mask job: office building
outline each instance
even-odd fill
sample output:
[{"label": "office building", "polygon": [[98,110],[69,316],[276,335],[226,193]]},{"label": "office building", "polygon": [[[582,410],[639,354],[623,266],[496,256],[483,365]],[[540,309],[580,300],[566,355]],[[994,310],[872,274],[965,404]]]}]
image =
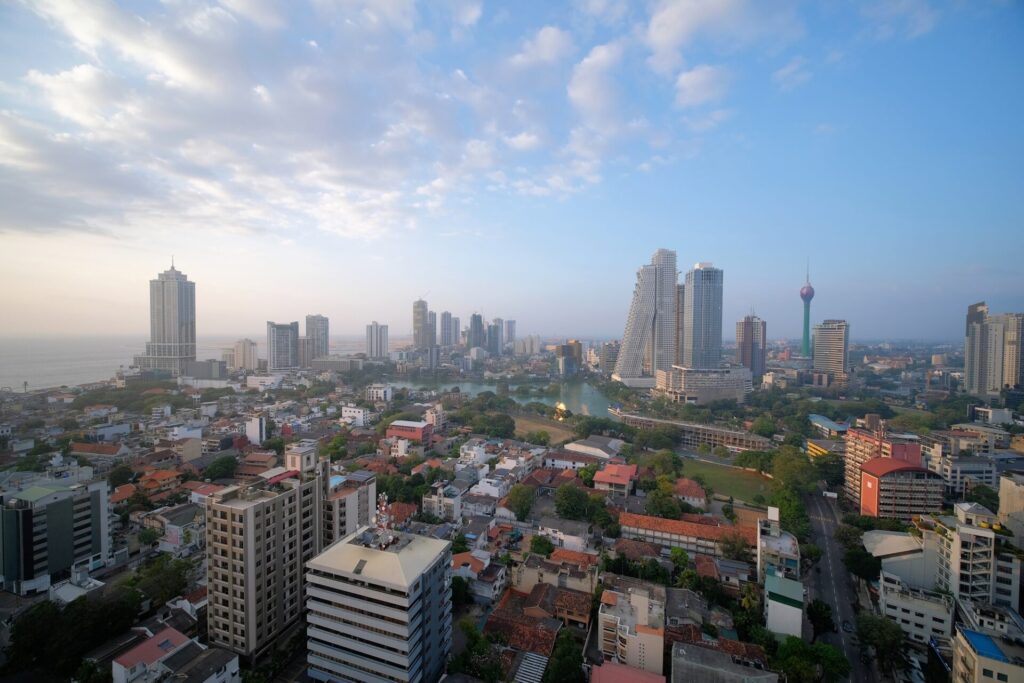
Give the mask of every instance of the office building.
[{"label": "office building", "polygon": [[898,519],[909,522],[915,516],[937,512],[943,507],[945,484],[941,476],[917,464],[889,457],[876,457],[861,464],[860,502],[859,511],[862,516]]},{"label": "office building", "polygon": [[505,329],[504,320],[501,318],[496,318],[492,320],[492,325],[497,327],[496,333],[497,339],[498,353],[503,354],[506,341],[505,336]]},{"label": "office building", "polygon": [[883,432],[875,433],[860,429],[851,428],[846,431],[845,439],[844,468],[845,477],[844,494],[850,503],[859,506],[861,499],[861,466],[868,461],[877,458],[890,458],[903,461],[915,466],[921,466],[921,447],[918,442],[897,437]]},{"label": "office building", "polygon": [[686,292],[685,283],[679,283],[676,288],[675,308],[676,314],[675,348],[674,351],[674,365],[683,365],[683,353],[684,345],[683,341],[685,332],[684,327],[685,320]]},{"label": "office building", "polygon": [[600,649],[606,661],[612,661],[655,674],[662,674],[663,668],[665,621],[665,592],[663,587],[640,581],[629,581],[621,577],[614,577],[624,585],[617,586],[613,583],[606,583],[598,613],[598,628]]},{"label": "office building", "polygon": [[327,479],[327,486],[323,503],[323,520],[322,524],[323,540],[322,547],[327,548],[336,541],[355,532],[359,529],[373,523],[375,514],[377,499],[375,473],[369,470],[359,470],[354,472],[343,474],[332,474]]},{"label": "office building", "polygon": [[455,342],[452,333],[452,314],[448,311],[443,311],[440,316],[439,341],[440,346],[447,348],[453,346]]},{"label": "office building", "polygon": [[299,367],[299,327],[298,322],[279,324],[267,321],[267,337],[268,371],[292,369]]},{"label": "office building", "polygon": [[487,325],[486,343],[484,347],[488,353],[493,356],[497,356],[501,354],[502,331],[502,325],[493,322]]},{"label": "office building", "polygon": [[698,263],[686,274],[683,295],[683,337],[677,342],[681,345],[680,357],[682,366],[701,369],[717,369],[721,363],[722,331],[723,271],[713,267],[712,263]]},{"label": "office building", "polygon": [[483,348],[487,345],[486,331],[484,327],[482,315],[477,313],[473,313],[470,318],[470,323],[467,336],[467,349],[479,348]]},{"label": "office building", "polygon": [[800,297],[803,303],[803,329],[801,349],[801,356],[804,358],[811,358],[810,314],[811,302],[815,295],[815,291],[809,280],[809,269],[808,267],[807,279],[804,286],[800,290]]},{"label": "office building", "polygon": [[462,342],[462,331],[460,318],[453,316],[451,320],[451,330],[452,346],[461,346]]},{"label": "office building", "polygon": [[800,553],[798,541],[794,535],[780,528],[779,508],[769,506],[767,519],[758,520],[757,537],[757,566],[759,583],[763,583],[769,569],[779,576],[799,581],[800,577]]},{"label": "office building", "polygon": [[320,551],[322,546],[322,508],[326,463],[316,463],[315,441],[311,458],[308,445],[301,442],[286,453],[286,466],[269,469],[245,484],[230,486],[209,495],[206,500],[206,541],[208,596],[208,631],[211,644],[233,651],[245,658],[257,658],[275,646],[282,635],[301,618],[305,611],[304,564]]},{"label": "office building", "polygon": [[420,349],[428,347],[428,338],[429,316],[428,305],[426,301],[420,299],[413,302],[413,332],[414,348]]},{"label": "office building", "polygon": [[308,369],[312,367],[313,353],[313,340],[305,336],[301,336],[298,340],[298,367],[304,369]]},{"label": "office building", "polygon": [[598,350],[598,363],[601,373],[605,375],[610,375],[614,370],[620,350],[620,345],[618,341],[602,343]]},{"label": "office building", "polygon": [[317,314],[313,315],[307,315],[305,321],[305,333],[310,345],[309,355],[311,360],[318,358],[329,356],[329,321],[327,317]]},{"label": "office building", "polygon": [[1003,389],[1024,386],[1024,313],[990,315],[988,307],[983,301],[968,307],[965,342],[965,392],[976,396],[997,397]]},{"label": "office building", "polygon": [[144,355],[134,357],[134,365],[144,371],[166,372],[175,375],[182,374],[184,362],[196,359],[195,283],[188,281],[187,276],[174,268],[173,262],[171,268],[150,281],[150,340],[146,345]]},{"label": "office building", "polygon": [[555,347],[555,356],[559,374],[563,377],[567,377],[575,375],[581,371],[583,366],[583,359],[582,344],[577,340],[569,340],[564,344],[560,344]]},{"label": "office building", "polygon": [[846,321],[840,320],[827,320],[814,326],[813,353],[813,369],[816,374],[824,377],[820,385],[829,386],[845,386],[848,380],[848,361],[849,327]]},{"label": "office building", "polygon": [[677,324],[676,307],[677,286],[676,255],[674,251],[659,248],[654,254],[650,264],[641,266],[638,272],[632,300],[628,314],[613,377],[617,381],[632,387],[654,387],[656,370],[669,370],[675,361]]},{"label": "office building", "polygon": [[668,371],[656,370],[655,390],[675,402],[701,405],[720,400],[734,400],[741,404],[753,389],[751,371],[744,367],[694,368],[674,365]]},{"label": "office building", "polygon": [[53,480],[42,480],[22,490],[3,493],[0,505],[0,570],[3,589],[19,595],[45,593],[53,582],[70,575],[74,566],[83,567],[87,570],[105,565],[110,556],[110,534],[108,510],[108,483],[104,480],[66,485]]},{"label": "office building", "polygon": [[392,682],[431,683],[440,679],[451,647],[452,628],[451,605],[451,543],[387,529],[387,519],[378,519],[378,527],[365,527],[339,541],[307,563],[308,612],[307,617],[307,673],[313,680],[376,683]]},{"label": "office building", "polygon": [[946,495],[951,498],[960,498],[972,487],[980,484],[998,490],[998,468],[993,460],[976,456],[992,453],[993,439],[977,433],[960,430],[936,430],[920,437],[923,465],[943,478],[945,485]]},{"label": "office building", "polygon": [[389,344],[388,337],[388,326],[378,324],[375,320],[372,323],[366,326],[366,349],[367,357],[371,359],[383,359],[388,357]]},{"label": "office building", "polygon": [[428,311],[428,318],[426,336],[426,346],[429,348],[437,345],[437,314],[433,311]]},{"label": "office building", "polygon": [[736,324],[737,362],[750,370],[754,381],[759,382],[766,369],[766,348],[767,338],[765,321],[754,315],[748,315]]},{"label": "office building", "polygon": [[516,340],[516,320],[505,320],[505,344],[514,344]]},{"label": "office building", "polygon": [[250,339],[246,338],[235,342],[233,349],[233,363],[231,367],[232,370],[243,370],[247,372],[253,372],[257,370],[259,366],[258,350],[257,343]]},{"label": "office building", "polygon": [[897,575],[883,570],[880,575],[879,586],[879,609],[882,614],[899,625],[911,641],[920,644],[927,644],[931,638],[951,638],[955,603],[950,595],[908,585]]}]

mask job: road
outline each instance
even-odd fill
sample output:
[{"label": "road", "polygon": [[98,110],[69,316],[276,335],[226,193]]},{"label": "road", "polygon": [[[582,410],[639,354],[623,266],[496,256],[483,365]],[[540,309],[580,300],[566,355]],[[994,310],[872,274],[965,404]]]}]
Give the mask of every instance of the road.
[{"label": "road", "polygon": [[873,672],[861,662],[859,645],[855,643],[854,634],[842,632],[842,624],[845,620],[854,626],[856,622],[852,605],[857,600],[852,578],[842,562],[843,549],[834,538],[834,534],[840,523],[835,500],[812,494],[807,497],[807,510],[813,526],[813,542],[822,549],[822,557],[806,578],[808,601],[819,598],[830,605],[838,633],[825,634],[819,639],[839,648],[851,664],[851,682],[856,683],[869,683],[874,680]]}]

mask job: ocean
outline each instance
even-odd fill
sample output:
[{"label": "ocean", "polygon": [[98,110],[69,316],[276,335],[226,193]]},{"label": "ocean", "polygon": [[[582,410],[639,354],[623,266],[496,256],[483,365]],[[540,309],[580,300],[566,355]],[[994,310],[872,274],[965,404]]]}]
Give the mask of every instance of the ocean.
[{"label": "ocean", "polygon": [[[0,389],[22,390],[26,382],[29,390],[76,385],[110,379],[121,366],[127,368],[135,356],[144,353],[146,339],[141,336],[96,337],[0,338]],[[231,346],[239,337],[198,337],[197,342],[197,359],[220,359],[222,350]],[[331,353],[345,354],[364,351],[365,341],[364,337],[331,337]],[[260,356],[264,356],[265,338],[249,335],[258,343]]]}]

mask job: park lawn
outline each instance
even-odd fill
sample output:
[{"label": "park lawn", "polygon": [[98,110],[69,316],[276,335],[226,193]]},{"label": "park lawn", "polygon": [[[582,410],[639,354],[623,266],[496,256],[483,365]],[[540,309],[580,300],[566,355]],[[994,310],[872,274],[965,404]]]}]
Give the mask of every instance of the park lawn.
[{"label": "park lawn", "polygon": [[575,439],[574,432],[563,423],[537,416],[519,415],[514,416],[516,435],[525,436],[528,432],[542,430],[547,432],[550,436],[550,441],[552,445]]},{"label": "park lawn", "polygon": [[714,493],[732,497],[750,503],[755,495],[760,494],[767,498],[771,492],[772,480],[757,473],[708,462],[685,459],[683,469],[683,476],[690,478],[700,475]]}]

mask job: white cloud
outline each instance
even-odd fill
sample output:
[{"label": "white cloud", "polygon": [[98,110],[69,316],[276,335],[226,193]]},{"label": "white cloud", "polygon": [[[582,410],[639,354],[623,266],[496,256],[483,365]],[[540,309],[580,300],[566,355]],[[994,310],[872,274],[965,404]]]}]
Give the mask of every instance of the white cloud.
[{"label": "white cloud", "polygon": [[264,29],[277,29],[283,27],[285,22],[282,16],[280,4],[275,0],[220,0],[221,4],[233,13],[243,17]]},{"label": "white cloud", "polygon": [[618,118],[618,96],[611,72],[621,62],[623,55],[622,43],[613,42],[595,46],[583,60],[575,66],[567,90],[569,100],[587,123],[594,127],[605,128],[614,124]]},{"label": "white cloud", "polygon": [[466,27],[474,26],[482,16],[483,10],[482,2],[479,0],[458,0],[454,3],[453,10],[454,19],[459,26]]},{"label": "white cloud", "polygon": [[812,73],[806,68],[806,61],[801,57],[795,57],[784,66],[773,72],[772,76],[772,80],[781,90],[786,91],[792,90],[811,79]]},{"label": "white cloud", "polygon": [[676,93],[675,102],[677,106],[684,108],[696,107],[716,101],[722,98],[728,89],[729,73],[725,67],[706,65],[697,66],[687,71],[680,73],[676,80]]},{"label": "white cloud", "polygon": [[540,147],[541,141],[540,137],[535,133],[524,131],[515,135],[504,137],[504,141],[507,146],[518,151],[528,151],[536,149]]},{"label": "white cloud", "polygon": [[532,37],[525,40],[520,51],[509,59],[509,63],[516,67],[530,67],[557,63],[573,53],[574,47],[571,35],[566,31],[553,26],[544,26]]},{"label": "white cloud", "polygon": [[695,133],[702,133],[709,132],[728,120],[733,117],[734,111],[727,109],[716,109],[706,114],[690,117],[684,117],[683,122],[689,130]]},{"label": "white cloud", "polygon": [[872,23],[875,36],[879,39],[889,39],[900,33],[909,38],[915,38],[930,32],[938,23],[938,13],[927,0],[884,0],[863,5],[861,9],[862,15]]},{"label": "white cloud", "polygon": [[612,25],[619,23],[626,17],[629,7],[627,0],[577,0],[576,5],[580,11],[587,15],[607,24]]}]

